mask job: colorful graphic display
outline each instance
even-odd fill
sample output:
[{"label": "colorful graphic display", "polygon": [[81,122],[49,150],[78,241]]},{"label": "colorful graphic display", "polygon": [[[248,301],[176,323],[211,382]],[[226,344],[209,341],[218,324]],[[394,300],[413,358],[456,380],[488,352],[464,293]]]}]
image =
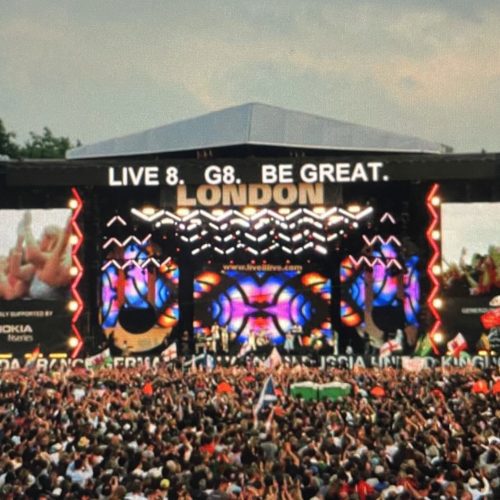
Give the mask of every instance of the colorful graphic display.
[{"label": "colorful graphic display", "polygon": [[257,347],[270,345],[284,346],[287,334],[293,330],[296,334],[296,347],[319,347],[332,339],[332,329],[329,311],[331,296],[331,281],[320,273],[303,271],[302,266],[238,265],[226,265],[219,271],[205,269],[196,276],[194,283],[194,297],[195,301],[194,324],[197,341],[202,343],[204,338],[210,337],[214,325],[228,329],[232,347],[248,343],[253,344]]},{"label": "colorful graphic display", "polygon": [[73,278],[71,272],[72,262],[70,237],[72,210],[64,208],[27,210],[9,209],[0,210],[0,226],[3,230],[0,242],[0,352],[21,353],[31,352],[38,345],[42,352],[67,351],[66,343],[71,329],[71,313],[66,309],[71,298],[70,286]]},{"label": "colorful graphic display", "polygon": [[384,243],[379,245],[377,249],[372,250],[372,267],[356,263],[347,257],[342,263],[340,270],[340,278],[342,287],[341,314],[342,323],[347,326],[357,328],[360,334],[367,333],[372,343],[376,345],[381,343],[398,330],[404,331],[410,344],[414,343],[420,308],[420,290],[418,265],[420,260],[415,255],[408,258],[404,261],[404,265],[397,267],[395,263],[399,257],[398,247],[391,243]]},{"label": "colorful graphic display", "polygon": [[101,325],[105,334],[115,346],[125,352],[140,353],[149,351],[161,345],[171,333],[179,318],[178,290],[179,272],[177,265],[172,259],[167,259],[161,263],[152,257],[154,248],[147,243],[142,243],[137,240],[131,240],[122,247],[118,246],[104,263],[101,273]]}]

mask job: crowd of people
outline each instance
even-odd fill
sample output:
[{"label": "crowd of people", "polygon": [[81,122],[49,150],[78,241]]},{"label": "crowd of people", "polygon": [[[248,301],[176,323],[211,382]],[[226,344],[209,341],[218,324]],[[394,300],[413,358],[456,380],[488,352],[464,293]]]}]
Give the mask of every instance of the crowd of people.
[{"label": "crowd of people", "polygon": [[[91,499],[306,499],[461,499],[500,498],[500,397],[492,388],[499,377],[498,369],[452,368],[407,372],[390,368],[324,369],[282,365],[271,372],[277,401],[267,405],[256,405],[270,369],[253,365],[197,369],[178,362],[151,367],[83,369],[57,369],[51,372],[24,370],[2,372],[0,387],[0,497],[6,499],[38,498]],[[305,401],[290,394],[291,383],[307,380],[320,383],[338,380],[352,385],[351,394],[336,401]],[[471,389],[481,379],[484,388],[479,394]]]}]

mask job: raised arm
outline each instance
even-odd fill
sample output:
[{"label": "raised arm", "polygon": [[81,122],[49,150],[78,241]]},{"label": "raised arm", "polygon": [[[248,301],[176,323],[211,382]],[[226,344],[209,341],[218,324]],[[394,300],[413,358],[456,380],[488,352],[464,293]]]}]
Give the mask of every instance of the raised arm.
[{"label": "raised arm", "polygon": [[18,227],[18,235],[23,236],[25,242],[26,248],[25,252],[26,260],[36,266],[43,265],[46,261],[50,254],[43,253],[33,235],[31,224],[32,224],[32,218],[31,213],[28,209],[24,214],[23,218]]}]

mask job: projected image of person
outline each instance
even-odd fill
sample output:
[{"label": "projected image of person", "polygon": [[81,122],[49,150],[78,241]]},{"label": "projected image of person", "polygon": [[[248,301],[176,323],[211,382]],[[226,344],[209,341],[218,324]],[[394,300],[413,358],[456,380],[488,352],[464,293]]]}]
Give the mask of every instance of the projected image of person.
[{"label": "projected image of person", "polygon": [[441,249],[443,269],[442,281],[444,289],[448,296],[462,297],[471,296],[494,296],[500,292],[500,243],[498,239],[498,229],[500,222],[500,203],[477,202],[479,203],[443,203],[441,211],[441,218],[442,238]]},{"label": "projected image of person", "polygon": [[[72,280],[70,272],[71,264],[71,256],[69,244],[69,238],[71,234],[71,227],[69,219],[64,229],[55,225],[46,225],[38,242],[33,236],[31,211],[26,211],[18,227],[18,244],[13,262],[15,267],[14,274],[17,278],[26,282],[30,281],[28,296],[33,299],[54,300],[63,298],[66,293],[66,288]],[[24,241],[24,255],[21,255],[19,242]],[[24,264],[20,264],[24,258]]]},{"label": "projected image of person", "polygon": [[22,269],[21,261],[22,257],[22,238],[18,238],[18,243],[16,247],[10,251],[7,257],[4,256],[0,257],[0,299],[9,300],[13,300],[22,298],[28,295],[31,278],[31,272],[26,274]]}]

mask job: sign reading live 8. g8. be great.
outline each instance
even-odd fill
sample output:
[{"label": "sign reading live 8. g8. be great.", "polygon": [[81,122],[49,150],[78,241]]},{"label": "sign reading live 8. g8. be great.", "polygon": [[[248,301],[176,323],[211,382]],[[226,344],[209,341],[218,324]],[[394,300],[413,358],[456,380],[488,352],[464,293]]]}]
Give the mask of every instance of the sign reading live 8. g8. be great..
[{"label": "sign reading live 8. g8. be great.", "polygon": [[246,166],[222,165],[209,165],[197,169],[196,174],[187,168],[170,165],[162,167],[155,165],[123,166],[108,166],[108,185],[112,187],[127,186],[176,186],[190,184],[228,185],[255,182],[266,184],[288,184],[303,183],[307,184],[324,183],[344,183],[388,181],[389,177],[383,174],[383,163],[376,161],[363,162],[313,163],[308,162],[300,164],[288,163],[273,164],[269,163],[260,164],[255,168],[250,169]]},{"label": "sign reading live 8. g8. be great.", "polygon": [[200,166],[195,170],[186,166],[180,167],[172,165],[162,167],[155,165],[108,167],[108,186],[113,187],[148,186],[167,186],[176,190],[177,206],[187,207],[244,206],[263,206],[322,205],[331,199],[332,191],[337,190],[336,186],[345,183],[388,181],[390,176],[383,174],[383,162],[371,162],[305,163],[301,164],[285,163],[265,163],[251,167],[240,165],[214,165]]}]

